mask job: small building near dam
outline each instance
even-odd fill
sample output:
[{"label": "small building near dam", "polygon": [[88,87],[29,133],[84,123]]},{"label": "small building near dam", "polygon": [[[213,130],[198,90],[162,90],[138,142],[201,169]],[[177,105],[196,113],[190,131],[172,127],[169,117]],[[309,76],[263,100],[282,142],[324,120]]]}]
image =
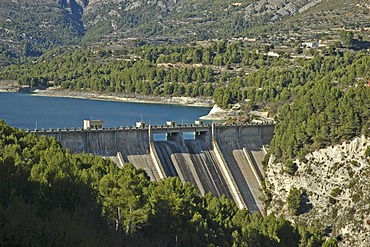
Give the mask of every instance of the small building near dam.
[{"label": "small building near dam", "polygon": [[83,120],[83,129],[87,130],[90,129],[102,129],[103,127],[103,125],[104,121],[102,120]]}]

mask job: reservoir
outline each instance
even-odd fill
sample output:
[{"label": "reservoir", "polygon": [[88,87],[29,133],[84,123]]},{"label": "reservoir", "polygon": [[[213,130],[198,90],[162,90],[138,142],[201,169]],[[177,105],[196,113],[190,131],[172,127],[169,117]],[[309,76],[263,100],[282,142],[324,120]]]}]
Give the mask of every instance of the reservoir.
[{"label": "reservoir", "polygon": [[137,103],[83,99],[59,97],[36,96],[32,94],[20,93],[0,93],[0,119],[4,120],[9,126],[25,129],[30,129],[69,128],[80,128],[84,119],[99,119],[104,120],[104,127],[135,126],[135,122],[142,120],[148,125],[164,125],[166,121],[174,121],[178,124],[191,124],[201,116],[209,114],[210,108],[204,107],[196,107],[176,105]]}]

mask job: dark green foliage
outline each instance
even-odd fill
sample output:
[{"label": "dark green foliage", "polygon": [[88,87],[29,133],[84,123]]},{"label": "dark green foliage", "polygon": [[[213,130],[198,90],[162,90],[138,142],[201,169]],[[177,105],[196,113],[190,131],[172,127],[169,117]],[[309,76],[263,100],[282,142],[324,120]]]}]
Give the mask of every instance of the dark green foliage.
[{"label": "dark green foliage", "polygon": [[252,215],[245,210],[238,209],[235,204],[224,196],[217,198],[209,193],[202,197],[190,183],[183,184],[178,178],[170,178],[151,183],[145,171],[136,169],[130,164],[125,164],[124,169],[119,169],[112,161],[86,154],[71,154],[62,150],[61,145],[54,140],[43,137],[39,139],[34,135],[26,135],[23,131],[11,128],[1,121],[0,128],[0,240],[2,246],[161,246],[243,246],[247,245],[258,246],[298,246],[301,236],[294,225],[283,219],[270,215],[264,218],[256,214]]},{"label": "dark green foliage", "polygon": [[365,152],[365,156],[369,158],[370,156],[370,147],[368,147]]},{"label": "dark green foliage", "polygon": [[[344,57],[335,57],[320,58],[320,62],[316,59],[306,65],[313,66],[312,71],[305,75],[311,80],[302,87],[297,87],[298,90],[295,99],[292,103],[281,108],[279,114],[274,137],[271,143],[271,149],[274,154],[285,159],[301,156],[308,152],[350,139],[361,134],[368,135],[370,120],[369,116],[370,94],[370,88],[365,86],[365,81],[361,80],[354,80],[357,78],[370,75],[362,69],[369,66],[369,57],[358,53],[357,55],[349,54],[345,54]],[[319,73],[313,73],[322,69],[324,68],[330,69]]]},{"label": "dark green foliage", "polygon": [[236,242],[237,246],[299,246],[300,236],[297,230],[287,221],[282,218],[277,218],[270,215],[264,218],[257,215],[250,215],[243,211],[239,211],[237,215],[234,217],[234,221],[237,225],[240,224],[241,229],[233,232],[233,236],[236,237]]},{"label": "dark green foliage", "polygon": [[[80,90],[89,90],[98,92],[153,95],[180,96],[188,96],[195,97],[202,96],[213,97],[221,107],[226,108],[232,103],[246,99],[247,95],[246,91],[240,91],[241,87],[245,86],[242,79],[232,71],[228,72],[220,72],[215,69],[215,65],[224,64],[232,68],[240,64],[247,66],[268,66],[276,64],[285,64],[285,59],[271,58],[261,54],[257,54],[255,50],[249,50],[241,43],[219,41],[221,42],[212,42],[207,46],[188,46],[184,45],[172,46],[161,46],[147,45],[133,49],[129,55],[126,50],[108,50],[101,48],[95,51],[76,49],[54,49],[40,57],[37,63],[32,62],[19,66],[10,66],[0,73],[0,79],[17,80],[20,84],[33,86],[38,84],[60,86],[65,89]],[[223,87],[228,80],[232,84],[228,87]]]},{"label": "dark green foliage", "polygon": [[285,167],[284,171],[291,175],[294,175],[298,168],[296,164],[297,163],[295,163],[291,160],[286,160],[284,163]]},{"label": "dark green foliage", "polygon": [[322,245],[322,247],[337,247],[338,245],[335,239],[331,237],[332,238],[327,239]]},{"label": "dark green foliage", "polygon": [[[53,140],[43,138],[39,140],[33,135],[25,135],[23,131],[9,128],[1,121],[0,126],[0,137],[1,141],[0,148],[0,188],[1,192],[0,201],[0,242],[2,246],[34,246],[59,245],[63,243],[67,245],[99,246],[107,244],[116,246],[121,236],[109,229],[107,220],[101,216],[101,206],[98,202],[97,194],[87,183],[83,182],[78,173],[82,171],[78,169],[78,163],[75,157],[63,152],[60,145]],[[99,158],[94,158],[94,163],[98,163]]]},{"label": "dark green foliage", "polygon": [[294,187],[290,189],[287,199],[288,207],[290,211],[293,215],[297,215],[299,214],[299,210],[301,203],[301,190]]},{"label": "dark green foliage", "polygon": [[353,45],[354,39],[354,33],[349,31],[343,31],[345,30],[341,31],[340,32],[340,36],[345,46],[350,47]]},{"label": "dark green foliage", "polygon": [[326,232],[319,229],[323,229],[323,227],[321,223],[316,221],[311,225],[307,225],[301,222],[298,226],[298,231],[301,237],[300,244],[299,246],[322,246],[325,240],[324,236]]}]

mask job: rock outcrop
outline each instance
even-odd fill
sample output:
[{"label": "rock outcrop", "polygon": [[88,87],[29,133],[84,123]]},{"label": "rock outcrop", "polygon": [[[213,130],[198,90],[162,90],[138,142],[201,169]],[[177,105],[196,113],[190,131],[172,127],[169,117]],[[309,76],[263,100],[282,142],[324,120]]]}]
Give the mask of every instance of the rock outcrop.
[{"label": "rock outcrop", "polygon": [[[330,235],[337,238],[339,240],[339,246],[367,246],[370,242],[370,162],[365,153],[370,144],[370,138],[360,137],[348,142],[316,151],[305,156],[305,161],[295,160],[294,163],[297,169],[293,176],[285,172],[285,168],[284,164],[275,161],[274,157],[270,158],[266,172],[266,181],[272,197],[271,205],[268,209],[269,213],[273,213],[282,214],[286,217],[295,222],[301,221],[309,223],[317,221],[324,225],[331,231]],[[308,196],[307,201],[310,205],[309,210],[297,216],[292,216],[288,209],[287,199],[289,192],[293,188],[301,189]]]}]

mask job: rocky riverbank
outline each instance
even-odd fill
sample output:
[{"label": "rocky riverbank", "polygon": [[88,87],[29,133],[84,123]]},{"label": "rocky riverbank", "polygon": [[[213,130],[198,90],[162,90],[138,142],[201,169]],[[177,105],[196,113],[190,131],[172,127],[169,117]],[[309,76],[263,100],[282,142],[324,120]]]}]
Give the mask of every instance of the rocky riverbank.
[{"label": "rocky riverbank", "polygon": [[13,81],[0,81],[0,92],[18,92],[22,86],[20,86],[17,82]]},{"label": "rocky riverbank", "polygon": [[201,120],[210,120],[225,121],[230,117],[234,117],[238,115],[238,111],[232,110],[225,110],[221,108],[216,105],[214,105],[210,112],[205,116],[200,117]]}]

